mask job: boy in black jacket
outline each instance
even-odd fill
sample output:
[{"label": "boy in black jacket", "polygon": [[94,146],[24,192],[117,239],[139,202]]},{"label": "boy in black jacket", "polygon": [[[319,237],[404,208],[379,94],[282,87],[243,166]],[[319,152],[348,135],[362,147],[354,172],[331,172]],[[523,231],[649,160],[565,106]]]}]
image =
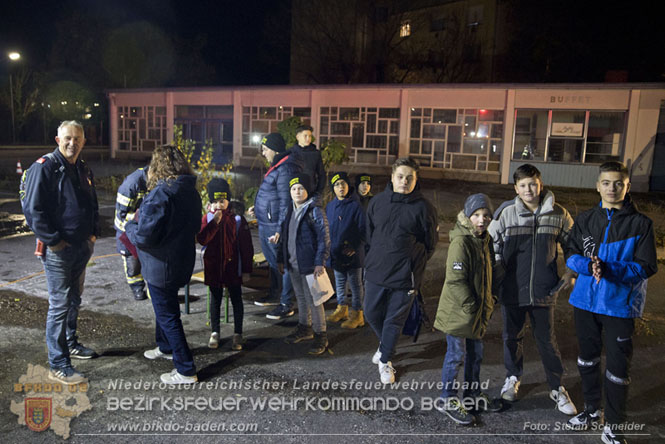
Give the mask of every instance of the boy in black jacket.
[{"label": "boy in black jacket", "polygon": [[297,143],[289,149],[290,152],[299,156],[303,159],[304,163],[303,172],[311,177],[313,184],[312,194],[309,198],[314,198],[317,204],[321,206],[321,201],[326,184],[326,174],[321,155],[315,144],[311,143],[312,139],[312,134],[313,128],[308,125],[301,125],[296,130],[296,135]]},{"label": "boy in black jacket", "polygon": [[424,197],[417,183],[418,163],[410,157],[398,159],[393,166],[391,180],[386,189],[374,197],[369,204],[366,223],[369,246],[365,261],[366,281],[364,305],[366,318],[380,340],[379,348],[372,358],[373,363],[378,364],[381,381],[385,384],[393,383],[395,371],[390,361],[415,296],[420,287],[426,263],[432,256],[438,239],[436,209]]}]

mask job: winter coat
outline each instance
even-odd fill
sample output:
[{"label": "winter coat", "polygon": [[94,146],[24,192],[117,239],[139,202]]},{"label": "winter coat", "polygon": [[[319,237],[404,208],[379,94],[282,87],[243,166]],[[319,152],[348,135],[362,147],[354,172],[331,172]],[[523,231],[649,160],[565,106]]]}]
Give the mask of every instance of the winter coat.
[{"label": "winter coat", "polygon": [[458,215],[456,226],[449,232],[450,243],[446,264],[446,275],[439,302],[434,327],[450,335],[473,339],[481,339],[485,334],[494,306],[494,298],[492,294],[492,269],[494,260],[491,236],[486,231],[482,237],[475,236],[471,222],[462,210]]},{"label": "winter coat", "polygon": [[169,181],[159,181],[155,188],[151,190],[144,200],[139,211],[138,220],[130,220],[125,225],[125,231],[129,239],[137,248],[143,277],[149,284],[162,288],[180,288],[189,282],[194,266],[196,252],[195,237],[200,228],[201,200],[195,186],[197,178],[192,175],[183,175]]},{"label": "winter coat", "polygon": [[124,255],[128,255],[127,247],[121,242],[120,237],[124,231],[124,227],[128,216],[132,218],[137,210],[140,206],[147,192],[147,167],[138,169],[127,176],[118,189],[116,197],[114,226],[116,230],[116,242],[118,252]]},{"label": "winter coat", "polygon": [[199,243],[205,247],[203,252],[204,268],[204,283],[209,286],[218,288],[232,286],[238,286],[242,284],[242,274],[252,272],[254,250],[253,249],[251,234],[247,222],[243,216],[237,216],[228,209],[223,211],[219,225],[214,219],[214,213],[210,212],[202,217],[201,229],[196,238]]},{"label": "winter coat", "polygon": [[[333,269],[342,272],[352,269],[362,268],[364,266],[365,248],[364,238],[365,234],[365,213],[362,208],[356,193],[351,188],[346,198],[342,200],[335,198],[326,206],[326,215],[328,220],[331,242],[329,264]],[[354,254],[350,256],[344,254],[344,250],[353,250]]]},{"label": "winter coat", "polygon": [[375,196],[369,204],[366,221],[367,229],[366,237],[369,247],[365,259],[365,276],[366,280],[383,287],[403,290],[420,289],[426,262],[433,256],[438,237],[437,211],[424,197],[418,183],[411,193],[406,195],[394,192],[390,182],[385,190]]},{"label": "winter coat", "polygon": [[[600,205],[579,214],[573,227],[569,241],[569,245],[572,255],[568,258],[567,266],[579,274],[569,300],[570,304],[578,308],[595,313],[622,318],[634,318],[642,316],[646,299],[647,279],[657,272],[657,259],[653,226],[652,220],[639,212],[628,195],[621,209],[605,209]],[[601,280],[597,284],[590,269],[590,257],[596,255],[604,262],[605,268]]]},{"label": "winter coat", "polygon": [[[324,266],[330,253],[330,240],[328,222],[325,214],[321,208],[314,203],[314,199],[310,198],[303,206],[301,217],[297,220],[296,253],[299,274],[304,275],[312,274],[316,266]],[[277,249],[277,263],[286,264],[287,269],[291,269],[288,247],[289,235],[289,224],[295,207],[291,204],[282,227],[281,234]]]},{"label": "winter coat", "polygon": [[560,282],[557,269],[558,243],[562,246],[565,256],[568,256],[567,242],[573,222],[572,218],[566,209],[555,203],[554,194],[544,190],[541,194],[541,205],[534,215],[517,195],[513,201],[504,202],[496,212],[488,230],[493,240],[497,268],[495,276],[498,280],[500,301],[506,305],[531,306],[550,306],[556,303],[557,292],[550,292]]},{"label": "winter coat", "polygon": [[287,151],[286,152],[277,154],[273,160],[272,166],[266,173],[255,198],[254,210],[259,226],[268,233],[273,233],[280,232],[282,224],[286,215],[288,209],[292,204],[289,188],[289,182],[291,178],[302,171],[303,167],[303,159]]},{"label": "winter coat", "polygon": [[57,148],[53,153],[46,154],[35,161],[24,173],[21,179],[20,194],[21,203],[27,224],[38,239],[48,246],[54,246],[63,240],[71,244],[79,244],[85,241],[92,235],[99,236],[100,233],[97,196],[92,172],[85,162],[79,157],[74,165],[69,164]]},{"label": "winter coat", "polygon": [[322,159],[321,153],[317,148],[315,144],[311,144],[305,147],[295,144],[287,151],[296,154],[303,159],[303,167],[302,171],[310,176],[313,182],[315,188],[310,197],[316,197],[319,201],[326,186],[326,174]]},{"label": "winter coat", "polygon": [[358,195],[360,203],[364,211],[367,212],[370,200],[375,196],[370,192],[364,196],[362,196]]}]

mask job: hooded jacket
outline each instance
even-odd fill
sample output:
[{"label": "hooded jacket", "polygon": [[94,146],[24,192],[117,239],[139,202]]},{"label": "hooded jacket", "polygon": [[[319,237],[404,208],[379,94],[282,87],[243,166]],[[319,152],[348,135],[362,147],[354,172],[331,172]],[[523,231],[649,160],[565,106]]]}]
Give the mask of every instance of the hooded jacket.
[{"label": "hooded jacket", "polygon": [[326,174],[322,159],[321,153],[317,148],[315,144],[310,144],[304,148],[295,143],[289,150],[289,152],[296,154],[303,159],[302,172],[306,173],[312,178],[315,189],[312,192],[312,197],[322,198],[326,183]]},{"label": "hooded jacket", "polygon": [[366,239],[369,246],[365,259],[366,280],[385,288],[405,290],[419,290],[426,263],[434,253],[438,238],[437,211],[424,197],[418,183],[410,194],[395,193],[390,182],[385,190],[373,197],[368,207],[366,223],[367,227]]},{"label": "hooded jacket", "polygon": [[[331,240],[330,257],[328,264],[335,270],[342,272],[352,269],[364,267],[365,247],[364,239],[365,233],[365,213],[356,194],[351,186],[347,195],[344,199],[340,200],[335,197],[326,207],[326,215],[328,220]],[[353,250],[354,254],[349,256],[343,252],[347,249]]]},{"label": "hooded jacket", "polygon": [[494,307],[494,298],[492,294],[492,270],[494,259],[491,237],[486,231],[481,238],[475,235],[470,219],[462,211],[458,214],[456,225],[449,233],[450,243],[446,264],[446,275],[439,302],[434,327],[450,335],[473,339],[481,339],[484,335]]},{"label": "hooded jacket", "polygon": [[196,238],[199,243],[205,247],[203,252],[204,268],[204,285],[220,288],[226,286],[238,286],[242,284],[242,274],[252,272],[254,250],[253,249],[251,234],[247,222],[243,216],[233,214],[228,208],[222,212],[222,218],[219,223],[215,222],[213,213],[208,212],[201,220],[201,229]]},{"label": "hooded jacket", "polygon": [[138,220],[129,220],[125,225],[125,231],[129,239],[137,248],[140,261],[142,265],[142,275],[149,284],[162,288],[182,287],[189,282],[194,266],[196,252],[195,237],[200,228],[201,200],[195,186],[197,178],[192,175],[182,175],[171,181],[160,181],[148,194],[140,207]]},{"label": "hooded jacket", "polygon": [[21,179],[20,199],[27,224],[38,239],[48,246],[54,246],[63,240],[71,244],[77,244],[86,240],[92,235],[100,236],[97,196],[92,172],[85,162],[79,157],[74,165],[69,164],[57,147],[54,152],[45,155],[36,160],[24,173]]},{"label": "hooded jacket", "polygon": [[532,213],[517,195],[513,201],[504,202],[496,212],[488,230],[493,240],[497,269],[496,277],[503,276],[499,284],[499,298],[504,305],[534,306],[550,306],[556,303],[557,292],[550,292],[558,283],[557,259],[558,255],[557,243],[561,244],[566,258],[568,254],[567,242],[573,222],[572,218],[566,209],[555,203],[553,192],[545,190],[541,194],[541,203],[536,213]]},{"label": "hooded jacket", "polygon": [[[299,274],[304,275],[313,274],[315,266],[324,266],[330,253],[330,240],[328,222],[322,209],[316,205],[314,198],[309,198],[300,209],[296,222],[298,225],[296,231],[296,256]],[[277,249],[277,257],[278,263],[286,264],[287,269],[291,269],[288,246],[290,233],[289,225],[295,204],[291,204],[282,227],[282,232]]]},{"label": "hooded jacket", "polygon": [[289,189],[289,180],[294,176],[303,170],[303,159],[296,154],[287,151],[275,155],[271,168],[266,173],[255,198],[254,210],[259,226],[263,229],[270,233],[281,233],[281,227],[289,207],[292,204]]},{"label": "hooded jacket", "polygon": [[[570,304],[578,308],[595,313],[622,318],[634,318],[642,316],[646,299],[647,279],[657,272],[657,258],[652,220],[638,211],[628,194],[621,209],[606,209],[599,205],[578,215],[569,240],[569,245],[572,255],[568,258],[567,266],[578,273],[578,278],[569,300]],[[596,255],[604,262],[605,268],[601,279],[598,284],[590,271],[590,257]]]}]

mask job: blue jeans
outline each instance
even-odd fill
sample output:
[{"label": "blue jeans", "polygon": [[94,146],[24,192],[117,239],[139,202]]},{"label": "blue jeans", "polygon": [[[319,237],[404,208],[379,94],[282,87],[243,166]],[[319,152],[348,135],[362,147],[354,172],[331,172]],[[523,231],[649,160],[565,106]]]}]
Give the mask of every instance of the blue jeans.
[{"label": "blue jeans", "polygon": [[442,380],[443,384],[442,397],[446,398],[458,396],[458,388],[456,383],[456,379],[459,368],[464,364],[464,381],[468,384],[468,388],[464,390],[463,397],[472,396],[476,396],[481,393],[479,376],[483,355],[483,345],[482,340],[471,339],[450,335],[446,335],[447,347],[442,370]]},{"label": "blue jeans", "polygon": [[270,267],[271,283],[271,287],[269,293],[270,296],[275,296],[280,293],[280,303],[289,309],[293,307],[295,297],[290,277],[286,267],[282,276],[278,270],[277,250],[276,245],[269,242],[267,238],[273,235],[275,231],[263,229],[259,225],[259,234],[261,249]]},{"label": "blue jeans", "polygon": [[350,269],[344,272],[334,270],[336,292],[338,305],[348,305],[346,302],[346,287],[347,281],[351,289],[352,297],[351,309],[355,310],[363,310],[364,290],[362,279],[362,268],[356,268],[354,269]]},{"label": "blue jeans", "polygon": [[91,242],[85,241],[78,244],[68,246],[59,251],[54,252],[47,248],[44,255],[41,259],[46,274],[49,296],[49,305],[46,322],[46,340],[49,362],[51,369],[60,369],[71,365],[69,349],[77,345],[77,320],[85,277],[85,270],[94,248]]},{"label": "blue jeans", "polygon": [[178,299],[178,288],[164,288],[153,286],[148,281],[148,288],[155,314],[156,322],[155,336],[156,342],[161,352],[168,354],[172,354],[174,365],[179,373],[186,376],[192,376],[196,374],[196,370],[191,351],[187,343],[180,316],[180,309]]}]

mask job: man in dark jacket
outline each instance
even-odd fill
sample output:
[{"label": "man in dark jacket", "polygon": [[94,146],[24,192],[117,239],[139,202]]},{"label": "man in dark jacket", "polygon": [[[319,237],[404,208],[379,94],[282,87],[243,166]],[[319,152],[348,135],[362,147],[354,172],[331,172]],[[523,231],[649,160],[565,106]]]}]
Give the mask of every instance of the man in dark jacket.
[{"label": "man in dark jacket", "polygon": [[94,249],[94,244],[99,233],[98,214],[98,205],[92,172],[79,156],[85,144],[83,127],[77,121],[65,121],[58,127],[58,134],[55,139],[58,144],[57,150],[38,159],[23,175],[20,194],[26,222],[37,238],[37,252],[43,264],[48,284],[49,306],[46,322],[46,339],[50,369],[48,378],[65,384],[74,385],[87,380],[71,364],[70,358],[89,359],[97,356],[96,352],[79,343],[76,335],[77,321],[85,275],[85,269]]},{"label": "man in dark jacket", "polygon": [[303,168],[303,172],[312,178],[314,189],[311,198],[314,198],[315,202],[320,205],[326,184],[326,174],[321,155],[315,144],[311,143],[312,139],[312,134],[313,128],[308,125],[301,125],[296,130],[296,135],[297,143],[291,147],[289,151],[300,156],[304,160]]},{"label": "man in dark jacket", "polygon": [[123,260],[126,280],[131,290],[135,300],[146,300],[145,283],[141,271],[141,265],[137,257],[134,257],[125,244],[121,241],[121,237],[125,230],[124,228],[127,220],[131,220],[141,204],[147,192],[147,174],[148,166],[138,169],[126,177],[118,189],[116,200],[114,226],[116,230],[116,238],[117,250],[120,254]]},{"label": "man in dark jacket", "polygon": [[254,206],[249,209],[247,213],[256,215],[258,224],[261,249],[270,267],[270,280],[271,284],[268,296],[265,300],[256,301],[256,305],[276,305],[273,301],[280,297],[280,303],[270,312],[265,316],[269,319],[279,320],[293,315],[294,296],[289,274],[280,275],[278,268],[276,253],[276,246],[281,235],[281,227],[287,212],[292,203],[289,190],[289,179],[302,171],[303,165],[302,158],[296,154],[286,150],[285,143],[280,133],[269,133],[261,142],[262,155],[268,160],[271,166],[265,175],[257,193]]},{"label": "man in dark jacket", "polygon": [[365,261],[365,317],[379,338],[379,348],[372,358],[373,363],[378,364],[381,381],[385,384],[394,382],[394,370],[390,361],[415,296],[421,285],[426,264],[433,254],[438,240],[436,209],[424,197],[417,183],[418,164],[413,158],[399,158],[393,166],[391,180],[386,189],[374,197],[369,205],[367,213],[367,236],[369,247]]},{"label": "man in dark jacket", "polygon": [[628,194],[630,187],[628,171],[620,162],[606,162],[600,166],[597,188],[601,198],[600,205],[578,214],[568,242],[572,253],[567,262],[567,266],[579,274],[569,301],[574,307],[575,327],[579,345],[578,368],[581,376],[585,409],[567,423],[574,429],[584,430],[599,424],[601,417],[601,355],[603,342],[606,348],[606,364],[604,383],[605,422],[602,439],[606,443],[623,443],[620,430],[626,419],[626,404],[630,380],[629,372],[633,348],[632,339],[635,318],[641,317],[646,300],[647,280],[657,272],[657,260],[653,224],[650,219],[638,211]]}]

